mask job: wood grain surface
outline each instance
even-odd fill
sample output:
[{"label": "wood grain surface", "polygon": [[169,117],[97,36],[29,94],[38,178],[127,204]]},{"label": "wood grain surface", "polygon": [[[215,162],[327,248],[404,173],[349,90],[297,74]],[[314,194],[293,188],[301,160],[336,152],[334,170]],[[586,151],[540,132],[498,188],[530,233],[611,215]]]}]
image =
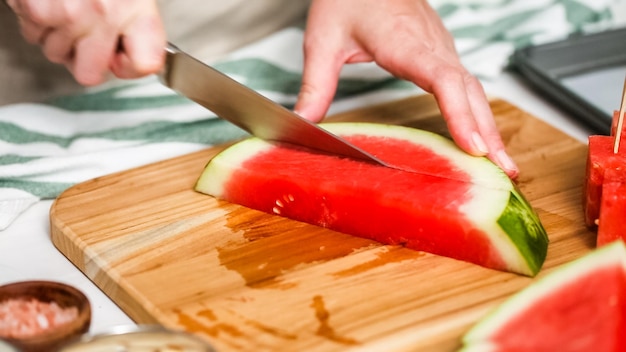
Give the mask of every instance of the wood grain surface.
[{"label": "wood grain surface", "polygon": [[[233,205],[193,191],[193,185],[207,161],[224,147],[214,147],[192,154],[84,182],[69,189],[56,200],[51,209],[51,238],[56,247],[138,323],[159,323],[171,328],[182,329],[206,338],[220,351],[455,351],[460,345],[460,337],[485,313],[510,295],[531,283],[534,279],[394,246],[384,246],[377,243]],[[491,105],[508,151],[520,167],[519,187],[537,211],[550,237],[548,257],[539,278],[562,264],[583,255],[593,248],[595,234],[584,227],[581,205],[586,146],[505,101],[493,99]],[[448,134],[434,100],[429,96],[418,96],[382,105],[352,111],[331,117],[330,121],[364,121],[393,123]]]}]

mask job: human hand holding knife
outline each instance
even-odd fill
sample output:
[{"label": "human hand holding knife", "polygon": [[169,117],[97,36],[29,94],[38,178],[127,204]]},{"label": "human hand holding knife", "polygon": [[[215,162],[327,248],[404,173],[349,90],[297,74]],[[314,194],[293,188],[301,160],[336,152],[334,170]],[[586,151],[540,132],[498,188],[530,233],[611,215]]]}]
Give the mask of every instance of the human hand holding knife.
[{"label": "human hand holding knife", "polygon": [[[455,50],[453,39],[434,10],[427,1],[399,0],[388,1],[370,0],[313,0],[309,12],[304,44],[305,57],[302,86],[295,109],[306,119],[317,122],[322,120],[334,97],[341,68],[344,64],[373,61],[397,77],[413,82],[435,96],[452,137],[462,149],[473,155],[484,155],[497,164],[512,178],[517,177],[518,169],[506,152],[481,83],[464,68]],[[53,62],[64,64],[82,85],[95,85],[103,82],[109,72],[120,78],[135,78],[158,72],[165,61],[163,48],[167,43],[156,0],[139,0],[130,2],[121,0],[8,0],[8,4],[18,16],[23,35],[30,42],[41,46],[45,55]],[[116,51],[119,36],[123,40],[124,51]],[[197,10],[211,10],[210,5]]]}]

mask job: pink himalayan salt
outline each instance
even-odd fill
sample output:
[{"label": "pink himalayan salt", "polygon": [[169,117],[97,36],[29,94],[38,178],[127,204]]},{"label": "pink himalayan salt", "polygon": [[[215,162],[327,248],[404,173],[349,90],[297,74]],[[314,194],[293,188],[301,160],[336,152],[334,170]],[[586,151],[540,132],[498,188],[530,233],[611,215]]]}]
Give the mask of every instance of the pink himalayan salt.
[{"label": "pink himalayan salt", "polygon": [[32,298],[30,299],[11,299],[0,302],[0,337],[7,338],[23,338],[33,336],[55,327],[68,323],[77,318],[79,310],[75,307],[62,308],[55,302],[43,302]]}]

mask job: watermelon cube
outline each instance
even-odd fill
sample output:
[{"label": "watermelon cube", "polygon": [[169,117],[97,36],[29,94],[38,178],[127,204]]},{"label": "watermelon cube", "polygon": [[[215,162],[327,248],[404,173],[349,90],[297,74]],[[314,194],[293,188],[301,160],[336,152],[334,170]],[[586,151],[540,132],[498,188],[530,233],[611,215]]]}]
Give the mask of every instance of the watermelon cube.
[{"label": "watermelon cube", "polygon": [[597,238],[597,246],[602,246],[619,239],[626,241],[626,228],[624,228],[624,222],[626,218],[626,158],[617,155],[608,159],[607,166],[604,173],[604,180],[602,188],[602,193]]},{"label": "watermelon cube", "polygon": [[588,140],[588,151],[586,169],[586,173],[584,181],[584,191],[583,208],[585,223],[589,228],[596,228],[600,213],[600,208],[606,163],[610,156],[614,156],[613,151],[613,137],[601,135],[591,135]]}]

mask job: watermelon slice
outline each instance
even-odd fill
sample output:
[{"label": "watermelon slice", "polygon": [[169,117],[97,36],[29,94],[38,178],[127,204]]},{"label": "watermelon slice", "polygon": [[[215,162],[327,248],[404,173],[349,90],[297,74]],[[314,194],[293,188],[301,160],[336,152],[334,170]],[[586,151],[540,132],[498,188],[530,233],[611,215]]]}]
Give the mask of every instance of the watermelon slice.
[{"label": "watermelon slice", "polygon": [[626,351],[626,248],[621,240],[595,250],[588,254],[553,271],[511,297],[475,325],[462,339],[464,345],[463,352],[520,351],[557,351],[561,352],[616,351]]},{"label": "watermelon slice", "polygon": [[534,276],[540,269],[546,256],[548,239],[538,216],[504,172],[484,157],[473,157],[460,150],[452,141],[437,134],[405,127],[365,123],[331,123],[322,126],[395,166],[411,172],[320,153],[290,145],[269,142],[254,138],[247,139],[224,150],[210,161],[198,180],[195,190],[251,208],[389,244],[398,245],[470,262],[490,268]]}]

